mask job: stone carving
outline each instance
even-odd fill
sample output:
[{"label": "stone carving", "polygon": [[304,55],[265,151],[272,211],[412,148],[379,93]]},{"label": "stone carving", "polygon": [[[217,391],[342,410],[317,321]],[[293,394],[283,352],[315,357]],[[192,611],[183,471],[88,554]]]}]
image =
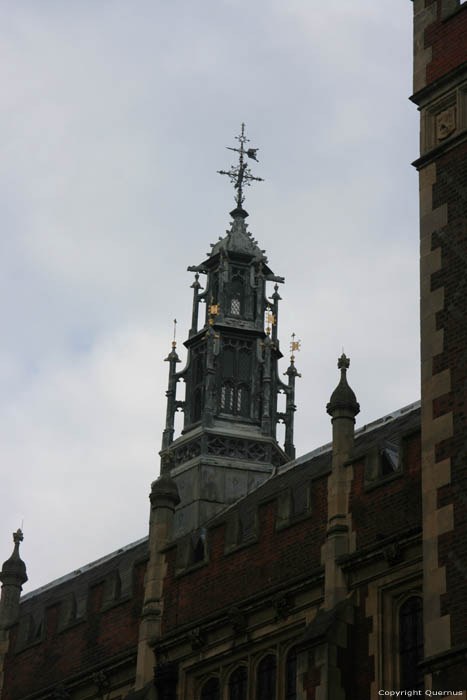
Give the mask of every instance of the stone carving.
[{"label": "stone carving", "polygon": [[98,694],[101,696],[106,692],[110,691],[111,687],[109,675],[103,670],[101,670],[93,674],[93,681],[97,687]]},{"label": "stone carving", "polygon": [[273,598],[273,605],[276,611],[276,617],[279,619],[286,620],[289,616],[292,610],[293,606],[293,600],[291,596],[287,594],[282,593]]},{"label": "stone carving", "polygon": [[191,441],[173,450],[173,458],[172,467],[186,462],[195,457],[199,456],[201,452],[201,443],[199,439],[197,440]]},{"label": "stone carving", "polygon": [[200,650],[205,646],[206,642],[206,636],[204,631],[199,627],[198,627],[191,631],[190,631],[188,636],[193,650]]},{"label": "stone carving", "polygon": [[456,128],[456,106],[451,106],[436,115],[436,136],[439,141],[444,140],[454,132]]},{"label": "stone carving", "polygon": [[245,631],[247,624],[247,617],[240,609],[236,607],[232,607],[229,611],[228,615],[234,632],[234,634],[239,634]]},{"label": "stone carving", "polygon": [[403,556],[400,546],[396,541],[394,543],[387,545],[384,550],[384,556],[386,560],[390,566],[394,565],[402,561]]},{"label": "stone carving", "polygon": [[208,453],[216,455],[264,462],[268,462],[268,451],[266,445],[251,441],[234,438],[218,437],[212,437],[208,438]]}]

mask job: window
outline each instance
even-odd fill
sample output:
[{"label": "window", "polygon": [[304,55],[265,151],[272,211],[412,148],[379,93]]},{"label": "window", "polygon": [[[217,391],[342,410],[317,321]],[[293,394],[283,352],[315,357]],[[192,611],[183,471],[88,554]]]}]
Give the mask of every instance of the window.
[{"label": "window", "polygon": [[400,608],[399,615],[399,643],[400,665],[400,688],[404,690],[424,690],[424,685],[423,672],[418,668],[418,664],[423,658],[423,648],[422,599],[417,596],[412,596],[405,601]]},{"label": "window", "polygon": [[291,516],[298,516],[303,515],[307,512],[308,506],[308,489],[306,484],[300,483],[292,487],[291,500]]},{"label": "window", "polygon": [[397,443],[387,440],[371,448],[365,456],[365,488],[373,488],[382,484],[391,479],[396,478],[402,474],[402,457],[404,450],[404,443]]},{"label": "window", "polygon": [[252,357],[251,342],[241,340],[227,339],[223,347],[222,366],[222,379],[220,391],[220,411],[225,413],[250,417],[250,389],[252,369]]},{"label": "window", "polygon": [[205,552],[206,532],[205,528],[202,528],[200,536],[194,542],[192,539],[192,564],[204,561],[205,557]]},{"label": "window", "polygon": [[204,381],[204,362],[205,358],[204,353],[200,347],[193,351],[194,353],[192,364],[192,384],[193,388],[192,399],[192,407],[191,422],[198,422],[201,418],[203,403]]},{"label": "window", "polygon": [[244,312],[244,298],[245,276],[245,270],[238,268],[233,268],[232,273],[232,278],[229,287],[227,310],[227,313],[232,316],[241,316]]},{"label": "window", "polygon": [[256,696],[257,700],[273,700],[276,696],[276,657],[271,654],[262,659],[258,666],[257,675],[257,691]]},{"label": "window", "polygon": [[200,700],[220,700],[220,691],[219,680],[216,678],[210,678],[204,685],[201,692]]},{"label": "window", "polygon": [[229,681],[229,700],[247,700],[247,670],[245,666],[239,666],[231,675]]},{"label": "window", "polygon": [[286,660],[285,679],[285,700],[296,700],[297,695],[296,690],[297,662],[297,656],[295,648],[292,648],[288,653]]},{"label": "window", "polygon": [[240,295],[237,295],[231,298],[231,307],[230,311],[232,315],[240,316],[241,312],[241,304]]},{"label": "window", "polygon": [[395,473],[399,470],[399,446],[396,444],[390,442],[386,442],[382,450],[380,455],[381,461],[381,475],[384,476]]}]

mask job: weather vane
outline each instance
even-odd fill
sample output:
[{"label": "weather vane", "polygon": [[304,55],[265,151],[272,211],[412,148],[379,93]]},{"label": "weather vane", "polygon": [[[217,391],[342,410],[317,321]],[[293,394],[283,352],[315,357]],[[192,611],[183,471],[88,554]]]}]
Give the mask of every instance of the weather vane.
[{"label": "weather vane", "polygon": [[226,147],[230,150],[234,151],[239,154],[239,162],[237,166],[232,166],[229,171],[219,170],[218,173],[229,177],[237,192],[235,200],[238,209],[241,209],[244,200],[243,187],[251,185],[251,181],[263,181],[263,178],[253,176],[247,164],[244,160],[245,156],[258,162],[257,155],[258,148],[245,148],[245,144],[250,141],[245,137],[245,123],[241,124],[241,134],[235,138],[239,141],[240,148],[230,147]]}]

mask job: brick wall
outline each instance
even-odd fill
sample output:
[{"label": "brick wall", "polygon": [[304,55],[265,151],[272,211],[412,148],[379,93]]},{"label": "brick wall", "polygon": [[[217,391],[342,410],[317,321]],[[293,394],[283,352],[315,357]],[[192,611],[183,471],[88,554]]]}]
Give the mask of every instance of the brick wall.
[{"label": "brick wall", "polygon": [[467,3],[457,13],[443,20],[441,18],[441,9],[438,5],[437,21],[426,28],[425,33],[425,47],[432,47],[432,60],[427,66],[426,78],[429,83],[444,75],[463,61],[467,61],[467,43],[465,39],[467,32]]},{"label": "brick wall", "polygon": [[[465,537],[467,528],[467,287],[467,142],[441,156],[437,161],[437,180],[433,187],[433,207],[448,204],[448,224],[433,234],[432,248],[441,247],[442,268],[432,275],[432,290],[444,288],[445,303],[437,318],[437,327],[444,330],[444,350],[434,359],[433,368],[434,375],[449,368],[451,375],[451,391],[433,401],[434,418],[451,413],[453,426],[452,436],[436,445],[435,455],[438,462],[450,457],[451,469],[451,483],[438,490],[438,508],[452,504],[454,511],[454,530],[440,535],[438,549],[440,566],[446,567],[447,591],[441,598],[441,614],[451,614],[451,642],[453,646],[467,644],[467,541]],[[467,23],[465,29],[467,37]]]},{"label": "brick wall", "polygon": [[[135,568],[132,595],[122,600],[117,600],[106,609],[102,609],[105,581],[90,587],[86,613],[83,618],[71,623],[64,629],[60,629],[60,590],[54,591],[50,605],[46,605],[41,636],[38,642],[29,643],[21,650],[17,651],[18,633],[18,624],[12,629],[10,651],[5,662],[5,679],[2,700],[17,700],[42,689],[51,688],[60,683],[72,682],[79,675],[84,675],[112,663],[114,659],[136,651],[139,619],[141,612],[145,564],[141,564]],[[36,605],[40,603],[39,596]]]},{"label": "brick wall", "polygon": [[176,571],[176,549],[168,551],[168,571],[164,586],[164,609],[163,628],[165,634],[179,625],[188,624],[274,586],[287,583],[292,578],[312,572],[320,567],[321,547],[324,539],[326,516],[326,497],[327,479],[323,478],[312,484],[312,512],[310,516],[280,530],[276,530],[277,514],[276,499],[258,506],[257,540],[225,555],[225,522],[208,531],[207,547],[210,556],[207,565],[177,576]]},{"label": "brick wall", "polygon": [[[423,497],[425,666],[427,687],[437,690],[467,689],[465,654],[467,648],[467,548],[465,541],[467,522],[467,235],[467,124],[465,112],[465,92],[467,81],[467,4],[452,0],[439,0],[422,5],[420,0],[415,0],[414,101],[420,108],[422,129],[422,155],[415,164],[420,173],[422,420],[422,493]],[[439,124],[445,131],[437,131]]]},{"label": "brick wall", "polygon": [[421,512],[420,461],[421,457],[420,434],[416,432],[406,438],[403,445],[404,455],[400,477],[396,476],[393,480],[381,479],[379,486],[377,482],[369,489],[365,483],[365,459],[354,464],[354,478],[351,490],[349,507],[352,514],[353,527],[356,532],[357,549],[371,545],[381,540],[417,527],[421,527]]}]

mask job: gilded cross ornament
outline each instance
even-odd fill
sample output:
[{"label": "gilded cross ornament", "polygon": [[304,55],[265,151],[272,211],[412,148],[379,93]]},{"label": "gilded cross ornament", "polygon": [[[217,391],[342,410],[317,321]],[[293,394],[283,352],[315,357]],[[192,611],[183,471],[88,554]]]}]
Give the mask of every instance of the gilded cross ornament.
[{"label": "gilded cross ornament", "polygon": [[245,123],[242,123],[240,136],[235,137],[239,143],[239,147],[225,147],[239,154],[239,160],[238,165],[231,167],[229,171],[219,170],[218,173],[229,177],[234,186],[236,193],[235,199],[237,208],[241,210],[244,199],[243,188],[250,185],[252,181],[263,181],[263,178],[257,177],[252,174],[248,165],[245,161],[245,156],[258,162],[257,155],[258,148],[249,148],[244,145],[250,141],[245,135]]},{"label": "gilded cross ornament", "polygon": [[211,302],[209,306],[209,313],[211,316],[219,314],[218,313],[218,304],[214,304],[213,302],[214,300],[212,295],[211,297]]},{"label": "gilded cross ornament", "polygon": [[275,315],[274,315],[270,306],[269,305],[266,309],[266,325],[267,323],[266,331],[267,335],[270,335],[271,330],[271,326],[275,325]]},{"label": "gilded cross ornament", "polygon": [[291,354],[291,358],[290,358],[292,362],[296,359],[295,358],[294,352],[297,352],[301,350],[301,340],[296,340],[296,334],[293,332],[291,336],[290,349]]}]

